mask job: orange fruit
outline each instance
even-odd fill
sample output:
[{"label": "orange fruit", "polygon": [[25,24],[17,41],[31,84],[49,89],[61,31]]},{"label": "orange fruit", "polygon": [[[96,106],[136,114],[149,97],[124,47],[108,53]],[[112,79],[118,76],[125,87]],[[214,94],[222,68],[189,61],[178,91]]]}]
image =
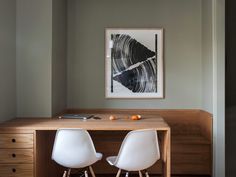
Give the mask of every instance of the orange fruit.
[{"label": "orange fruit", "polygon": [[116,117],[113,115],[112,115],[108,118],[111,120],[116,120]]},{"label": "orange fruit", "polygon": [[132,115],[131,118],[133,120],[137,120],[141,119],[141,115]]}]

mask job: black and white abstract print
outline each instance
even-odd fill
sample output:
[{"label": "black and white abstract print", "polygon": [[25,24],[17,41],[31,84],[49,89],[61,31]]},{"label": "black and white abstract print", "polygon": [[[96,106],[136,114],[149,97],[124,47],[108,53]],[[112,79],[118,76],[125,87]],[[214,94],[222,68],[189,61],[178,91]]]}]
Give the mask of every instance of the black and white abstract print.
[{"label": "black and white abstract print", "polygon": [[[132,37],[126,34],[111,34],[111,39],[113,46],[111,49],[112,69],[112,73],[111,82],[117,81],[125,87],[135,93],[152,92],[157,92],[157,61],[156,57],[157,51],[152,51]],[[113,86],[115,85],[111,84],[111,92],[113,92]]]},{"label": "black and white abstract print", "polygon": [[163,44],[162,42],[163,38],[162,29],[107,29],[106,32],[106,95],[107,98],[163,98],[163,62],[162,51]]}]

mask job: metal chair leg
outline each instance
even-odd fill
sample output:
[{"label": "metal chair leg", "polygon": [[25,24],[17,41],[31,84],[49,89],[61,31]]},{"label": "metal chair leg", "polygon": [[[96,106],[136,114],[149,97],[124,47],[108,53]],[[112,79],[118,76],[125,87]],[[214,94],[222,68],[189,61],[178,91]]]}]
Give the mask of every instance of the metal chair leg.
[{"label": "metal chair leg", "polygon": [[89,166],[90,174],[91,172],[92,177],[96,177],[94,172],[92,166]]},{"label": "metal chair leg", "polygon": [[137,171],[139,172],[139,177],[143,177],[142,172],[141,171]]},{"label": "metal chair leg", "polygon": [[119,177],[121,173],[121,169],[119,169],[117,173],[116,177]]}]

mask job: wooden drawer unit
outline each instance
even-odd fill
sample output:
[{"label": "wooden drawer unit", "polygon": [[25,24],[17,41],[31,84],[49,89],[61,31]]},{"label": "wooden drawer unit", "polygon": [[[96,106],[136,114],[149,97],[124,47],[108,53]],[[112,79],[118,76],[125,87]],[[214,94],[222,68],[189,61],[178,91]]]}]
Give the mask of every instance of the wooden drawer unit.
[{"label": "wooden drawer unit", "polygon": [[33,134],[0,134],[0,148],[33,148]]},{"label": "wooden drawer unit", "polygon": [[33,164],[0,164],[0,177],[31,177],[35,176],[33,174]]},{"label": "wooden drawer unit", "polygon": [[0,135],[0,177],[34,177],[34,138],[33,140],[34,134],[32,133],[22,133],[16,134],[12,133],[6,134],[8,133],[3,133],[1,134]]},{"label": "wooden drawer unit", "polygon": [[0,149],[0,164],[5,163],[33,163],[33,149]]}]

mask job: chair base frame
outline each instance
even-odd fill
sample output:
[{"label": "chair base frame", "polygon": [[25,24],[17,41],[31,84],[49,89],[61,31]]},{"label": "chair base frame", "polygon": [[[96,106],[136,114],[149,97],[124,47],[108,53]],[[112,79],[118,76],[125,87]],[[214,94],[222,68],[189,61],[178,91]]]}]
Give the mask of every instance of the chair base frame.
[{"label": "chair base frame", "polygon": [[[119,169],[116,175],[116,177],[120,177],[121,171],[123,170]],[[144,170],[145,177],[149,177],[149,175],[147,169]],[[143,177],[142,170],[140,170],[138,171],[139,177]],[[128,177],[129,176],[129,172],[128,171],[125,173],[125,177]]]},{"label": "chair base frame", "polygon": [[[84,172],[80,175],[82,176],[87,177],[89,176],[88,173],[88,169],[92,177],[96,177],[96,176],[92,167],[93,166],[89,166],[87,167],[86,167],[82,170],[80,171]],[[65,170],[62,176],[63,177],[70,177],[72,173],[71,172],[72,169],[70,167],[66,172]]]}]

